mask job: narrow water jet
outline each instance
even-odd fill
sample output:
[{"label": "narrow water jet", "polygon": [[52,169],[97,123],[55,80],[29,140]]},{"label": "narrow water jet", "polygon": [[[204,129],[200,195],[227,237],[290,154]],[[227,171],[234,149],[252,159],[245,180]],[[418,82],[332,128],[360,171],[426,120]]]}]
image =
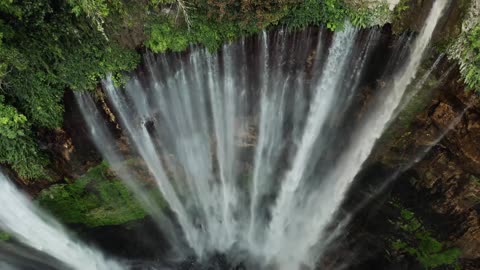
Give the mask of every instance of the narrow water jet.
[{"label": "narrow water jet", "polygon": [[128,166],[128,161],[118,149],[117,145],[113,143],[116,139],[110,131],[108,126],[105,122],[101,111],[95,106],[95,102],[92,96],[80,93],[75,93],[76,100],[84,118],[89,128],[90,134],[96,138],[94,142],[96,146],[100,151],[102,156],[108,163],[112,169],[116,172],[135,195],[144,208],[163,231],[165,236],[169,241],[172,252],[171,256],[176,257],[177,253],[187,254],[183,241],[177,238],[177,234],[175,226],[167,216],[169,214],[164,212],[154,199],[146,195],[145,187],[142,186],[142,179],[139,179],[135,174],[131,172]]},{"label": "narrow water jet", "polygon": [[14,187],[3,173],[0,172],[0,205],[2,205],[2,211],[0,211],[0,229],[10,234],[17,240],[29,247],[41,252],[46,253],[65,265],[74,269],[111,270],[120,270],[125,268],[115,261],[107,258],[98,250],[83,244],[72,236],[56,221],[50,216],[39,209],[23,194]]}]

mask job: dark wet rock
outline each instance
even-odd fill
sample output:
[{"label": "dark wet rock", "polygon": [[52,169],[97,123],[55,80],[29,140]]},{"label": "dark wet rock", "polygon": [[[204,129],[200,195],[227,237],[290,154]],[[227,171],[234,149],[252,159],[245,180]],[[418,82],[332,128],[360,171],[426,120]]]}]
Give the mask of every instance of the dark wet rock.
[{"label": "dark wet rock", "polygon": [[[391,129],[397,129],[396,134],[390,141],[382,141],[383,146],[378,148],[374,156],[383,163],[394,170],[403,164],[407,164],[416,158],[425,149],[430,150],[423,159],[413,165],[408,172],[408,177],[400,177],[398,186],[410,186],[414,189],[409,191],[424,195],[417,198],[415,203],[423,206],[423,218],[433,226],[445,224],[437,227],[438,231],[446,241],[461,249],[462,266],[466,269],[479,269],[480,249],[480,215],[477,209],[480,203],[480,129],[480,108],[478,98],[471,93],[465,92],[459,80],[454,78],[459,74],[454,74],[445,85],[441,85],[434,94],[434,98],[425,110],[420,111],[407,127],[399,128],[394,125]],[[401,190],[396,190],[397,196],[409,196]],[[441,140],[437,141],[442,134],[446,135]]]}]

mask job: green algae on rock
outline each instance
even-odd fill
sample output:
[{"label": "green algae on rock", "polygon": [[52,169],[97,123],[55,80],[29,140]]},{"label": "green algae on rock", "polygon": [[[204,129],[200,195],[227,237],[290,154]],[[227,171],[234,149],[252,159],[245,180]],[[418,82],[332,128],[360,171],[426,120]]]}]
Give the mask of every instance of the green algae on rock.
[{"label": "green algae on rock", "polygon": [[461,254],[461,250],[455,247],[449,247],[448,243],[442,242],[434,237],[434,233],[426,228],[418,217],[411,211],[402,207],[400,204],[394,202],[392,203],[400,212],[399,217],[395,220],[390,221],[390,222],[398,233],[397,237],[390,239],[391,249],[393,256],[395,257],[400,254],[405,253],[413,257],[426,269],[432,269],[442,266],[447,268],[444,269],[460,269],[460,265],[458,260]]},{"label": "green algae on rock", "polygon": [[[64,184],[56,184],[47,189],[43,190],[36,199],[41,206],[50,211],[61,220],[66,223],[73,224],[82,224],[91,227],[122,224],[130,221],[144,218],[147,214],[141,205],[123,183],[109,170],[108,165],[104,162],[97,166],[90,169],[86,174],[72,182]],[[152,195],[159,192],[152,190]]]},{"label": "green algae on rock", "polygon": [[0,242],[5,241],[7,241],[11,239],[11,237],[8,233],[1,231],[0,232]]}]

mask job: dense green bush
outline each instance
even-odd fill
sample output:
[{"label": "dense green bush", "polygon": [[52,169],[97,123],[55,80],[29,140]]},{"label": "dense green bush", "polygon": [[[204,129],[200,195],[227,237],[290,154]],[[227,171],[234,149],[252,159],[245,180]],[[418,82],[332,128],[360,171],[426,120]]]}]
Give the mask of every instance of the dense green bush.
[{"label": "dense green bush", "polygon": [[200,44],[213,51],[226,41],[230,41],[240,36],[255,33],[271,24],[275,23],[286,14],[286,7],[291,1],[266,2],[258,1],[243,1],[240,3],[213,0],[211,1],[192,1],[187,11],[188,21],[183,20],[178,18],[178,12],[172,12],[158,16],[153,16],[146,28],[148,38],[145,43],[148,48],[155,52],[163,52],[168,50],[177,51],[181,51],[187,48],[189,44]]},{"label": "dense green bush", "polygon": [[0,163],[9,163],[17,172],[21,177],[44,176],[44,172],[43,167],[46,163],[46,159],[42,154],[38,152],[38,148],[36,144],[32,139],[31,135],[30,126],[25,115],[19,113],[15,107],[4,104],[4,96],[0,95]]},{"label": "dense green bush", "polygon": [[[146,1],[126,0],[0,0],[0,87],[4,108],[14,108],[18,114],[23,116],[24,134],[13,139],[0,135],[4,145],[0,146],[0,163],[11,165],[23,178],[37,178],[45,175],[42,169],[46,160],[36,147],[35,129],[61,127],[63,119],[63,97],[65,89],[80,90],[94,89],[100,78],[111,72],[117,80],[122,78],[122,72],[133,69],[139,63],[139,55],[132,50],[138,43],[129,44],[125,41],[131,30],[143,40],[145,45],[154,52],[181,51],[187,48],[189,44],[201,44],[213,51],[224,43],[240,36],[253,34],[263,29],[280,24],[292,29],[322,24],[332,30],[341,29],[348,18],[354,26],[365,27],[373,23],[378,16],[378,8],[369,8],[354,1],[336,0],[283,0],[273,1],[255,0],[235,1],[213,0],[150,0]],[[4,109],[1,116],[10,117],[6,114],[13,111]]]},{"label": "dense green bush", "polygon": [[240,36],[249,35],[271,26],[280,25],[285,25],[292,29],[296,29],[312,25],[324,25],[332,31],[341,30],[348,19],[352,25],[359,27],[366,27],[371,25],[381,17],[385,17],[388,12],[388,6],[384,4],[368,7],[364,4],[348,5],[342,0],[326,0],[322,1],[314,0],[297,1],[293,0],[269,1],[254,0],[237,2],[227,2],[218,0],[202,1],[192,1],[188,11],[188,23],[178,19],[178,12],[171,12],[159,18],[154,16],[147,27],[147,37],[146,46],[155,52],[163,52],[168,50],[177,51],[182,51],[190,44],[201,44],[212,50],[216,50],[223,42],[232,40]]},{"label": "dense green bush", "polygon": [[4,232],[0,231],[0,242],[2,241],[6,241],[10,240],[11,236],[8,234]]},{"label": "dense green bush", "polygon": [[[63,94],[65,89],[82,90],[94,89],[99,79],[110,73],[117,75],[123,71],[133,69],[140,59],[135,51],[129,51],[107,40],[102,32],[95,28],[92,24],[90,11],[105,17],[109,14],[103,9],[105,2],[92,0],[86,1],[42,1],[28,0],[22,1],[2,0],[0,6],[0,87],[2,94],[0,119],[13,119],[12,114],[17,113],[16,124],[24,126],[20,130],[22,134],[13,138],[7,136],[4,132],[0,133],[0,162],[8,164],[23,178],[36,178],[46,176],[42,169],[46,164],[44,156],[39,152],[37,144],[30,130],[38,128],[54,128],[63,126]],[[0,122],[0,130],[12,129],[11,122],[6,123]],[[97,4],[95,7],[84,6],[85,3]],[[79,7],[86,11],[86,16],[82,16]],[[100,13],[91,10],[96,8],[101,9]]]},{"label": "dense green bush", "polygon": [[149,26],[149,38],[146,42],[146,46],[150,48],[154,52],[164,52],[169,49],[173,51],[182,51],[186,49],[191,41],[187,31],[183,29],[179,30],[176,29],[174,23],[170,20],[164,20],[166,21],[154,23]]},{"label": "dense green bush", "polygon": [[298,9],[293,9],[286,21],[287,25],[296,28],[304,27],[308,25],[315,24],[315,25],[324,24],[329,29],[333,31],[338,29],[342,29],[347,18],[348,10],[344,2],[340,0],[328,0],[322,1],[307,0],[303,4],[298,6]]},{"label": "dense green bush", "polygon": [[146,213],[124,184],[111,173],[106,163],[103,163],[90,169],[86,174],[70,183],[64,184],[56,184],[42,191],[38,196],[36,200],[41,206],[50,211],[61,220],[66,223],[83,224],[89,227],[122,224],[129,221],[141,219],[145,217]]},{"label": "dense green bush", "polygon": [[464,46],[460,56],[462,65],[461,66],[461,72],[468,87],[477,91],[480,91],[480,24],[472,28],[472,30],[468,32],[466,37]]},{"label": "dense green bush", "polygon": [[391,222],[398,231],[398,237],[391,239],[391,248],[396,251],[406,253],[416,258],[421,265],[426,269],[434,269],[441,266],[445,267],[445,269],[459,269],[458,259],[462,252],[457,248],[451,247],[446,247],[446,244],[439,241],[433,236],[433,233],[426,229],[422,222],[417,218],[413,212],[402,207],[397,203],[393,203],[400,210],[400,215],[398,219]]}]

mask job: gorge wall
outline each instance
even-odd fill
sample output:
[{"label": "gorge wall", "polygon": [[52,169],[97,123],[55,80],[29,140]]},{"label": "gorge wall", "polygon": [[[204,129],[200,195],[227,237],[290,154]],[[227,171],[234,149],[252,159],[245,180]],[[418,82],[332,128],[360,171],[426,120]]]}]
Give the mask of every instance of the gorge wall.
[{"label": "gorge wall", "polygon": [[[370,186],[364,182],[378,177],[377,184],[373,186],[373,207],[362,211],[352,224],[348,237],[339,243],[338,253],[331,255],[331,261],[324,262],[326,266],[338,266],[339,257],[351,255],[355,263],[348,269],[391,269],[422,269],[417,257],[404,250],[392,248],[392,238],[409,238],[403,234],[399,236],[392,223],[379,221],[395,220],[402,216],[399,209],[407,209],[422,221],[422,225],[449,247],[457,247],[461,250],[460,263],[462,269],[469,270],[480,269],[480,103],[474,93],[466,91],[455,63],[442,58],[419,94],[412,99],[418,104],[408,105],[391,127],[373,154],[363,179],[358,180],[366,191]],[[100,164],[101,158],[89,138],[88,132],[73,97],[73,93],[67,91],[64,96],[65,105],[64,128],[52,130],[40,130],[43,148],[53,156],[53,164],[50,171],[53,181],[26,182],[17,177],[18,183],[33,196],[56,183],[65,184],[86,174],[88,170]],[[393,32],[397,31],[418,30],[419,24],[424,20],[432,1],[415,1],[407,16],[384,28],[385,40],[384,53],[388,53],[390,42],[397,38]],[[458,1],[453,4],[436,33],[434,44],[441,48],[443,42],[458,33],[463,1]],[[97,88],[98,103],[103,104],[105,118],[110,119],[110,129],[114,131],[121,145],[126,143],[111,112],[110,106],[102,97],[102,90]],[[106,240],[99,235],[108,234],[109,226],[100,229],[98,234],[82,227],[88,237],[104,245]],[[354,240],[364,243],[379,253],[363,252],[344,254],[340,250],[362,250],[353,244]],[[401,172],[382,194],[375,194],[382,180],[399,171]],[[439,50],[433,48],[423,68],[429,69],[439,56]],[[358,106],[368,106],[369,90],[366,86]],[[140,214],[133,218],[142,224],[135,229],[148,227],[149,220],[142,222],[144,215]],[[107,169],[102,175],[111,180],[115,178]],[[122,226],[109,228],[125,234]],[[449,132],[443,134],[444,130],[450,128],[452,121],[457,122]],[[410,164],[420,154],[423,158],[417,162]],[[245,135],[255,140],[255,133]],[[118,221],[112,225],[122,225],[124,221]],[[376,172],[372,175],[368,174],[369,168]],[[421,154],[425,149],[429,149],[425,156]],[[378,241],[378,230],[382,238]],[[372,259],[372,254],[379,255]],[[113,253],[116,248],[110,247]],[[442,134],[442,139],[437,141]]]}]

